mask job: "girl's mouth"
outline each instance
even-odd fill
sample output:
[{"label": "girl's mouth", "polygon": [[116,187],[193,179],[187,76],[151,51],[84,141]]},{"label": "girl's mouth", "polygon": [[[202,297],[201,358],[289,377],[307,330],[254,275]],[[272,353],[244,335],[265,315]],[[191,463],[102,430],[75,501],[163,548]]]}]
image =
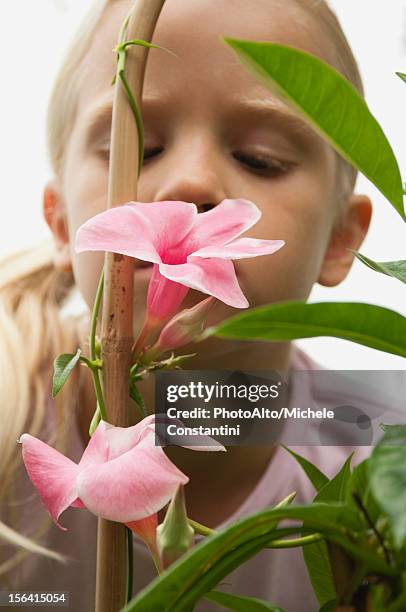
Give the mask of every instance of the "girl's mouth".
[{"label": "girl's mouth", "polygon": [[151,262],[147,261],[140,260],[136,260],[136,261],[134,265],[134,270],[136,271],[139,269],[143,269],[152,267],[153,264]]}]

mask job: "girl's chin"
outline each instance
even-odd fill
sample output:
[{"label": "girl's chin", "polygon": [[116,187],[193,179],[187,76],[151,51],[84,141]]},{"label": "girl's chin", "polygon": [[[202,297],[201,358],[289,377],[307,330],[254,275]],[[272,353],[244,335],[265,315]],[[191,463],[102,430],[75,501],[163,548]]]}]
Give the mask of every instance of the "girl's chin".
[{"label": "girl's chin", "polygon": [[138,265],[134,269],[134,283],[142,282],[146,282],[150,279],[152,272],[153,264],[146,262],[138,262]]}]

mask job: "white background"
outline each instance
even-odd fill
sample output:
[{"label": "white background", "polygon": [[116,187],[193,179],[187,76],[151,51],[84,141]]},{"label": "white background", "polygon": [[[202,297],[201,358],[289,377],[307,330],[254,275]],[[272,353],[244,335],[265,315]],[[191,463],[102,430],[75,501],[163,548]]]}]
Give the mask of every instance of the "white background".
[{"label": "white background", "polygon": [[[49,175],[45,136],[45,118],[47,102],[54,78],[66,47],[76,27],[89,5],[89,0],[19,0],[19,2],[0,2],[1,85],[1,185],[0,255],[38,242],[50,234],[42,218],[41,203],[42,188]],[[359,63],[364,80],[368,104],[389,138],[403,171],[406,161],[406,130],[405,126],[406,86],[394,75],[395,71],[406,71],[406,0],[392,0],[385,2],[366,0],[332,0],[330,4],[335,9]],[[406,314],[405,287],[401,283],[370,271],[357,261],[346,281],[336,288],[328,289],[316,286],[309,301],[364,301],[389,307]],[[336,369],[404,369],[404,361],[400,358],[333,338],[317,338],[298,342],[321,364]],[[374,203],[373,224],[361,251],[377,261],[406,258],[401,246],[405,235],[400,218],[375,188],[361,176],[356,191],[369,194]]]}]

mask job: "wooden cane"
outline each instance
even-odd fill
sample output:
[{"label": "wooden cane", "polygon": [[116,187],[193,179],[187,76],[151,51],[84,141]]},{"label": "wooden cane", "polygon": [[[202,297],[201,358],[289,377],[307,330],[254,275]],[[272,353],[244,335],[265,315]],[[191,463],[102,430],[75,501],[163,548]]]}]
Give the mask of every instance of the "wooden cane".
[{"label": "wooden cane", "polygon": [[[131,350],[133,343],[133,286],[134,258],[106,252],[104,267],[104,284],[101,347],[103,367],[103,388],[108,422],[116,426],[129,426],[129,371],[131,363]],[[118,74],[116,75],[113,109],[109,174],[108,209],[137,199],[137,185],[139,158],[139,139],[136,122]],[[123,524],[99,519],[97,541],[96,592],[96,612],[117,612],[125,605],[127,593],[127,549],[126,528]],[[126,32],[126,40],[140,39],[147,41],[151,40],[164,0],[137,0],[134,5]],[[125,74],[138,108],[141,108],[141,99],[148,49],[142,46],[132,46],[127,48]]]}]

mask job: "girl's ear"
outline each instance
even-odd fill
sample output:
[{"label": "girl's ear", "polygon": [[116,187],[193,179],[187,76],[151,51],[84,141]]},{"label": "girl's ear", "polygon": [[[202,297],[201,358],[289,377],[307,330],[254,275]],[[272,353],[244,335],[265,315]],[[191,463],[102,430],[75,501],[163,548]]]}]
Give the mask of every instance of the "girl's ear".
[{"label": "girl's ear", "polygon": [[362,195],[352,195],[346,204],[346,208],[341,222],[333,228],[321,268],[318,281],[321,285],[328,286],[336,286],[345,279],[350,269],[354,259],[353,255],[348,249],[358,250],[364,239],[368,230],[372,213],[372,206],[369,197]]},{"label": "girl's ear", "polygon": [[65,211],[59,187],[56,180],[52,180],[47,183],[44,189],[43,198],[43,213],[45,220],[49,227],[54,237],[56,251],[54,261],[55,268],[61,271],[72,271],[72,262],[70,252],[70,246],[68,226]]}]

